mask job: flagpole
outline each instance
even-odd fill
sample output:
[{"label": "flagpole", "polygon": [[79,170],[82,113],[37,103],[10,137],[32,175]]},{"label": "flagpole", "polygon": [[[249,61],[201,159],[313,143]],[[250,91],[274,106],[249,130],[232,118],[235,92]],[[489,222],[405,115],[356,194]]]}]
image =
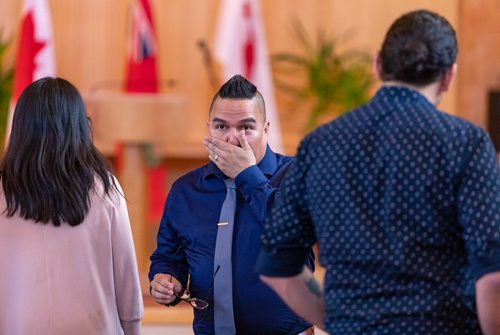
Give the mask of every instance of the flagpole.
[{"label": "flagpole", "polygon": [[216,92],[221,82],[220,78],[216,75],[215,68],[212,56],[208,46],[204,39],[200,39],[197,44],[197,45],[202,53],[203,59],[203,63],[207,72],[212,89],[213,92]]}]

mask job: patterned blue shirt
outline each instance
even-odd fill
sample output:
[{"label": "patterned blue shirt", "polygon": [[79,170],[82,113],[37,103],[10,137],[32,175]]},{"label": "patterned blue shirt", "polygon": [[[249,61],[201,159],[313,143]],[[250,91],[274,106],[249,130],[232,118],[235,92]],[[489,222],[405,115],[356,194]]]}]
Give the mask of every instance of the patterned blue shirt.
[{"label": "patterned blue shirt", "polygon": [[[172,274],[186,287],[190,275],[190,296],[209,301],[208,309],[195,310],[193,327],[195,334],[214,334],[213,294],[214,255],[220,211],[226,195],[226,187],[223,180],[225,176],[212,162],[181,177],[173,184],[167,199],[157,238],[157,248],[151,257],[150,280],[158,273]],[[232,257],[233,277],[233,300],[235,324],[238,334],[297,334],[311,325],[295,315],[270,288],[261,282],[254,268],[259,249],[263,223],[293,158],[275,154],[268,146],[265,155],[259,163],[244,170],[235,179],[237,190],[237,204],[233,237]],[[314,269],[314,257],[310,249],[307,264]]]},{"label": "patterned blue shirt", "polygon": [[307,249],[317,241],[320,250],[319,261],[326,269],[324,287],[326,314],[325,325],[330,335],[369,334],[480,334],[474,300],[474,282],[484,274],[500,270],[500,169],[491,141],[482,129],[456,117],[438,111],[424,96],[413,90],[401,87],[382,87],[371,102],[316,130],[302,141],[297,154],[297,163],[292,166],[282,188],[281,196],[266,223],[262,249],[257,265],[259,273],[274,276],[291,276],[301,272]]}]

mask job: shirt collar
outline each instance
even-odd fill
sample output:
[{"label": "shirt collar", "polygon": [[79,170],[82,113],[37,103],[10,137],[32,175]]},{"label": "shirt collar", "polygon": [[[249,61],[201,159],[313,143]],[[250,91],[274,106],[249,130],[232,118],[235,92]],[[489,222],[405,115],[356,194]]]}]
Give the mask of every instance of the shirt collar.
[{"label": "shirt collar", "polygon": [[[277,161],[276,154],[270,148],[268,144],[266,147],[266,152],[264,156],[261,161],[256,165],[264,174],[268,176],[272,176],[275,172],[277,168]],[[205,167],[203,173],[203,178],[205,179],[212,176],[222,179],[227,178],[214,163],[210,161]]]},{"label": "shirt collar", "polygon": [[434,106],[426,97],[416,90],[405,86],[392,85],[390,86],[382,86],[377,92],[373,100],[385,100],[390,99],[390,101],[398,101],[404,103],[410,102],[412,103],[417,102],[429,105]]}]

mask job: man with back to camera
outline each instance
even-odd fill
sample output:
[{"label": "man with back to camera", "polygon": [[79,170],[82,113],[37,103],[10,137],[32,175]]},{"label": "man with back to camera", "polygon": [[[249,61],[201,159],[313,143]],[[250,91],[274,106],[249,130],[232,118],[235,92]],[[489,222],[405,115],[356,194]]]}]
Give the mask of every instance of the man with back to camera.
[{"label": "man with back to camera", "polygon": [[[190,300],[195,310],[193,329],[196,334],[312,334],[311,325],[295,315],[272,290],[262,283],[255,272],[254,267],[259,248],[263,222],[279,190],[280,184],[293,159],[273,152],[267,144],[270,125],[266,119],[264,99],[255,86],[240,75],[236,75],[223,85],[213,98],[209,113],[208,134],[204,142],[211,162],[181,177],[173,184],[168,196],[157,239],[157,248],[151,257],[150,279],[151,283],[151,294],[158,303],[172,306],[183,300]],[[223,214],[231,192],[235,197],[235,213]],[[310,248],[306,263],[310,268],[314,269],[314,257]],[[186,287],[190,290],[180,300]]]},{"label": "man with back to camera", "polygon": [[[390,27],[374,66],[384,84],[369,103],[318,129],[303,140],[298,151],[296,164],[292,166],[283,185],[280,198],[266,223],[262,250],[256,266],[264,281],[274,289],[292,309],[307,320],[327,328],[330,335],[371,334],[451,335],[456,334],[500,334],[500,170],[491,141],[484,130],[461,119],[441,112],[435,108],[449,87],[456,71],[457,40],[453,28],[442,16],[422,9],[403,15]],[[307,248],[315,242],[320,246],[320,262],[327,268],[323,290],[303,266]]]}]

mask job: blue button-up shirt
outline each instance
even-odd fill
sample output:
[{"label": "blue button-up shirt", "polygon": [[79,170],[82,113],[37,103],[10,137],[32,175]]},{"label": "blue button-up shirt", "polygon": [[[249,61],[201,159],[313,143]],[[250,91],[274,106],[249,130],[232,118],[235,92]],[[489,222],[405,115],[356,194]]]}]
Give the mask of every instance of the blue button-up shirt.
[{"label": "blue button-up shirt", "polygon": [[320,251],[320,261],[326,268],[325,287],[326,325],[330,335],[366,334],[459,335],[481,334],[474,306],[474,286],[477,279],[486,273],[500,270],[500,169],[491,141],[482,129],[456,117],[440,112],[423,96],[416,91],[402,87],[383,87],[370,103],[320,128],[303,140],[297,154],[297,163],[292,166],[283,185],[281,195],[266,225],[263,254],[259,259],[258,271],[270,275],[290,276],[301,272],[308,247],[317,241]]},{"label": "blue button-up shirt", "polygon": [[[213,334],[213,289],[214,255],[219,216],[226,194],[223,173],[211,162],[179,178],[173,185],[167,199],[157,239],[157,248],[151,257],[150,280],[158,273],[172,274],[186,287],[189,273],[190,279],[189,290],[192,296],[209,301],[209,307],[204,310],[195,310],[194,331],[198,334]],[[259,249],[263,223],[267,213],[276,196],[279,187],[292,159],[272,152],[268,146],[264,157],[258,165],[247,168],[236,177],[235,182],[237,189],[237,205],[233,238],[233,301],[236,329],[238,334],[297,334],[309,326],[306,322],[296,316],[280,299],[273,291],[262,283],[254,269],[256,259]],[[308,266],[313,267],[314,260],[311,252],[308,257]]]}]

